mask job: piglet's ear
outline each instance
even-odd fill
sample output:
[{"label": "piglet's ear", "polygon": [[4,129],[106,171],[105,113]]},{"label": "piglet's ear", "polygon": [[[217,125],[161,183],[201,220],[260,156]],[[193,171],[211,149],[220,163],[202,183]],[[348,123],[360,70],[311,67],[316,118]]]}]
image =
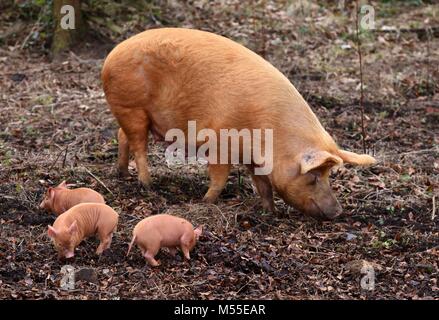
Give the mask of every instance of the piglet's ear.
[{"label": "piglet's ear", "polygon": [[358,154],[351,152],[343,150],[339,150],[338,152],[339,156],[343,159],[344,162],[349,163],[355,165],[359,165],[363,166],[370,165],[376,163],[376,159],[371,156],[364,154]]},{"label": "piglet's ear", "polygon": [[48,224],[48,229],[47,233],[50,238],[55,238],[57,234],[57,233],[56,229],[49,225]]},{"label": "piglet's ear", "polygon": [[77,221],[75,220],[70,226],[68,230],[70,234],[71,234],[75,233],[78,229]]},{"label": "piglet's ear", "polygon": [[50,187],[49,186],[48,192],[50,200],[53,201],[53,200],[55,196],[55,192],[54,188]]},{"label": "piglet's ear", "polygon": [[330,168],[336,165],[341,165],[344,161],[338,156],[332,154],[326,151],[316,151],[312,150],[306,152],[302,154],[301,163],[300,161],[301,174],[305,174],[310,171],[321,168]]},{"label": "piglet's ear", "polygon": [[67,184],[65,180],[61,182],[58,186],[58,187],[63,188],[67,188]]},{"label": "piglet's ear", "polygon": [[196,228],[195,227],[194,232],[196,240],[198,240],[202,233],[202,231],[203,227],[201,226],[200,226]]}]

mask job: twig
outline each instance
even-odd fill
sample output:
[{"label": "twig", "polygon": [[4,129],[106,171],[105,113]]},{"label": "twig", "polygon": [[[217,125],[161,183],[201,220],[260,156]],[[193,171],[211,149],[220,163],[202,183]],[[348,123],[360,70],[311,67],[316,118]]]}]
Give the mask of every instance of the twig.
[{"label": "twig", "polygon": [[56,164],[58,160],[63,152],[67,152],[66,151],[68,147],[68,144],[67,147],[61,150],[58,154],[58,155],[55,160],[50,167],[48,171],[49,172],[51,171]]},{"label": "twig", "polygon": [[432,213],[431,220],[433,221],[435,219],[436,215],[436,207],[435,200],[435,196],[433,196],[432,201]]},{"label": "twig", "polygon": [[65,168],[65,165],[68,151],[69,145],[67,145],[65,149],[65,152],[63,162],[62,167]]},{"label": "twig", "polygon": [[86,168],[87,167],[83,167],[84,170],[100,184],[112,195],[114,196],[114,194],[100,179]]},{"label": "twig", "polygon": [[256,277],[254,275],[250,280],[239,289],[236,293],[236,295],[246,287],[252,282],[254,281]]},{"label": "twig", "polygon": [[224,219],[226,223],[226,231],[227,233],[228,229],[229,224],[227,219],[225,215],[224,214],[217,205],[213,204],[213,206],[217,209]]},{"label": "twig", "polygon": [[438,37],[439,35],[439,27],[435,27],[417,28],[401,28],[399,29],[395,27],[396,28],[380,29],[376,29],[373,31],[380,33],[394,33],[398,35],[398,37],[400,33],[415,33],[419,36],[428,36],[429,32],[432,37]]},{"label": "twig", "polygon": [[426,149],[416,150],[407,152],[399,153],[392,153],[392,155],[397,155],[401,156],[417,154],[422,153],[439,152],[439,148],[437,147],[432,147],[434,148]]},{"label": "twig", "polygon": [[158,286],[154,280],[151,281],[153,282],[156,289],[161,293],[163,297],[167,297],[166,296],[162,289]]},{"label": "twig", "polygon": [[29,34],[27,35],[22,44],[20,47],[20,50],[22,50],[25,46],[27,43],[29,39],[32,35],[38,28],[40,22],[43,15],[44,12],[45,14],[45,10],[46,6],[43,6],[40,11],[39,14],[38,18],[36,22],[33,26]]},{"label": "twig", "polygon": [[359,9],[358,0],[356,0],[356,25],[357,45],[357,49],[359,58],[360,72],[360,104],[361,122],[362,138],[363,152],[366,153],[366,145],[365,141],[366,137],[366,133],[364,123],[364,107],[363,103],[364,99],[363,84],[363,76],[362,63],[361,42],[359,28]]},{"label": "twig", "polygon": [[431,74],[430,69],[430,46],[431,28],[426,27],[427,41],[427,59],[426,63],[427,71],[427,82],[426,87],[427,95],[429,95],[430,89],[430,78]]}]

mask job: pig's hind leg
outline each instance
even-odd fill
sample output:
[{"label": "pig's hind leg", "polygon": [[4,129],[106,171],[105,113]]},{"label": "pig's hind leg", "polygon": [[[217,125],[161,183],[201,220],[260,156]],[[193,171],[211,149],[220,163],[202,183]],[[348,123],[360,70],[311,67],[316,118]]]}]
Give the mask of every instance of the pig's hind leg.
[{"label": "pig's hind leg", "polygon": [[138,179],[141,184],[145,186],[149,185],[151,181],[147,159],[147,142],[149,127],[149,120],[144,109],[130,109],[129,112],[121,114],[114,113],[128,140],[129,148],[134,154],[138,173]]},{"label": "pig's hind leg", "polygon": [[228,177],[230,172],[231,166],[230,164],[209,164],[208,171],[210,182],[209,188],[203,199],[204,202],[209,203],[214,203],[217,199],[226,185]]},{"label": "pig's hind leg", "polygon": [[147,249],[143,254],[144,257],[151,266],[155,267],[160,266],[160,261],[159,261],[155,259],[155,255],[158,253],[159,249],[155,250]]},{"label": "pig's hind leg", "polygon": [[113,232],[109,233],[111,234],[103,235],[104,236],[99,235],[100,244],[99,245],[96,251],[96,254],[100,255],[101,254],[106,250],[110,248],[112,240]]},{"label": "pig's hind leg", "polygon": [[160,261],[156,260],[155,257],[160,249],[160,242],[161,241],[156,238],[151,238],[147,243],[139,245],[141,246],[142,255],[151,266],[156,267],[160,265]]},{"label": "pig's hind leg", "polygon": [[128,166],[129,164],[129,144],[128,139],[122,128],[121,127],[118,131],[118,172],[120,176],[124,177],[129,176]]}]

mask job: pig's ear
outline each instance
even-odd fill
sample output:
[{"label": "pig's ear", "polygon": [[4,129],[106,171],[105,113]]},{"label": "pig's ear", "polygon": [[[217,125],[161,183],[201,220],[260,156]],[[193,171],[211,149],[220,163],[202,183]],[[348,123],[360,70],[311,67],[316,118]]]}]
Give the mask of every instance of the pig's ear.
[{"label": "pig's ear", "polygon": [[50,187],[48,189],[48,194],[51,201],[53,201],[53,200],[55,196],[55,192],[54,188]]},{"label": "pig's ear", "polygon": [[55,238],[57,234],[57,233],[56,229],[49,225],[48,224],[48,229],[47,233],[50,238]]},{"label": "pig's ear", "polygon": [[359,165],[363,166],[370,165],[376,163],[376,159],[371,156],[364,154],[360,155],[355,153],[343,150],[339,150],[338,152],[339,156],[343,159],[344,162],[349,163],[355,165]]},{"label": "pig's ear", "polygon": [[65,180],[61,182],[58,186],[58,187],[63,188],[67,188],[67,184]]},{"label": "pig's ear", "polygon": [[201,226],[200,226],[196,228],[195,227],[194,232],[196,240],[198,240],[202,233],[202,231],[203,227]]},{"label": "pig's ear", "polygon": [[330,168],[336,165],[340,165],[344,162],[341,158],[326,151],[309,151],[302,154],[300,165],[301,174],[305,174],[310,171],[321,168]]},{"label": "pig's ear", "polygon": [[68,230],[70,234],[71,234],[75,233],[78,229],[77,221],[75,220],[70,226]]}]

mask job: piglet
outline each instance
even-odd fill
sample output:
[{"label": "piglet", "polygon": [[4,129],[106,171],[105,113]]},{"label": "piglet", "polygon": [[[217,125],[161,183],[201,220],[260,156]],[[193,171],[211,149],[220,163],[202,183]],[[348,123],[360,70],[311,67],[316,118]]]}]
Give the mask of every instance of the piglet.
[{"label": "piglet", "polygon": [[57,250],[59,258],[69,258],[73,257],[75,248],[86,238],[95,235],[99,238],[100,243],[96,251],[98,255],[110,247],[112,236],[116,229],[118,221],[118,214],[109,205],[94,203],[83,203],[75,206],[58,216],[53,225],[48,227],[48,236],[52,239]]},{"label": "piglet", "polygon": [[64,180],[63,182],[56,187],[49,187],[44,198],[41,203],[40,206],[41,209],[45,209],[58,215],[59,215],[71,208],[77,204],[82,203],[105,203],[103,196],[99,193],[91,189],[87,188],[68,189],[68,186]]},{"label": "piglet", "polygon": [[145,218],[136,225],[133,231],[133,237],[128,249],[127,256],[129,254],[133,244],[136,243],[140,249],[144,257],[151,266],[159,266],[160,262],[154,259],[161,247],[167,247],[174,255],[178,246],[183,253],[185,258],[189,260],[190,258],[189,252],[191,251],[202,233],[202,227],[198,227],[194,229],[193,225],[185,219],[166,214],[159,214]]}]

